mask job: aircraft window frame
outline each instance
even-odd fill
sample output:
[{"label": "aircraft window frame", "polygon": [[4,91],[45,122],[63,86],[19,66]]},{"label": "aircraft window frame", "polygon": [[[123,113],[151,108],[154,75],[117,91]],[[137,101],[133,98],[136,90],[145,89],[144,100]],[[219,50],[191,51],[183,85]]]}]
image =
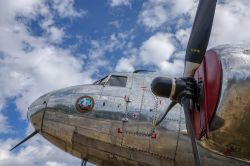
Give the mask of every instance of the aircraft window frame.
[{"label": "aircraft window frame", "polygon": [[[94,82],[93,85],[104,85],[108,82],[110,75],[108,75]],[[104,82],[102,82],[106,79],[108,81]]]},{"label": "aircraft window frame", "polygon": [[[127,87],[128,79],[128,77],[123,75],[110,75],[108,78],[108,80],[105,84],[105,86],[114,87]],[[118,85],[110,85],[109,82],[110,81],[112,77],[121,77],[125,78],[125,83],[123,82],[122,84]]]}]

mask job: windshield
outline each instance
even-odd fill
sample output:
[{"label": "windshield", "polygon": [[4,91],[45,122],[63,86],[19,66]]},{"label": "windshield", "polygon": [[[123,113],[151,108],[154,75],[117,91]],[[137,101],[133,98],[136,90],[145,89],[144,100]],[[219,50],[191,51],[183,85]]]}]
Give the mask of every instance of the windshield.
[{"label": "windshield", "polygon": [[110,76],[106,76],[99,80],[93,83],[95,85],[100,85],[115,86],[122,87],[126,87],[127,81],[127,77],[125,76],[112,75]]},{"label": "windshield", "polygon": [[111,75],[111,76],[108,80],[107,84],[105,85],[110,86],[115,86],[122,87],[126,87],[127,79],[127,77],[123,76]]},{"label": "windshield", "polygon": [[106,76],[97,81],[92,84],[96,85],[104,85],[108,80],[108,76]]}]

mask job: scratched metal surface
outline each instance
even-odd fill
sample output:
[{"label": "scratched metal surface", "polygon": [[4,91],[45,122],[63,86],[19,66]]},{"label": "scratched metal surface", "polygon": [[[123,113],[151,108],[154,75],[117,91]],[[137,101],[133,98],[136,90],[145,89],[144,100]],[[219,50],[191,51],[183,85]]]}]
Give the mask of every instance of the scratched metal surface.
[{"label": "scratched metal surface", "polygon": [[[128,76],[127,87],[122,88],[99,85],[81,85],[67,88],[52,92],[42,97],[31,105],[29,111],[29,115],[35,128],[39,130],[41,135],[60,148],[65,151],[80,158],[87,159],[91,162],[101,165],[182,165],[193,165],[193,158],[191,146],[189,139],[186,134],[185,119],[179,105],[174,108],[167,116],[165,120],[156,129],[153,125],[159,117],[161,117],[169,103],[169,99],[160,98],[153,95],[150,89],[150,84],[153,78],[158,75],[151,73],[145,74],[139,73],[116,73],[114,74]],[[199,147],[202,163],[204,165],[248,165],[247,163],[220,155],[211,151],[217,150],[215,146],[211,146],[206,139],[200,144],[210,150]],[[94,109],[89,113],[79,113],[76,109],[75,104],[78,98],[87,95],[93,97],[95,101]],[[222,95],[220,109],[224,110],[223,104],[224,100]],[[223,118],[223,111],[217,111],[218,115]],[[152,132],[156,132],[156,139],[151,138]],[[42,102],[46,100],[46,107]],[[249,105],[249,101],[243,100],[245,102]],[[225,141],[229,138],[224,137]],[[223,92],[228,91],[225,88]]]},{"label": "scratched metal surface", "polygon": [[219,153],[238,158],[244,159],[250,161],[250,95],[250,45],[237,45],[235,46],[227,45],[225,46],[221,46],[214,49],[220,56],[221,61],[223,70],[223,74],[222,87],[220,99],[218,107],[215,118],[213,119],[211,127],[213,131],[211,133],[211,138],[203,142],[203,146],[209,149],[217,151]]}]

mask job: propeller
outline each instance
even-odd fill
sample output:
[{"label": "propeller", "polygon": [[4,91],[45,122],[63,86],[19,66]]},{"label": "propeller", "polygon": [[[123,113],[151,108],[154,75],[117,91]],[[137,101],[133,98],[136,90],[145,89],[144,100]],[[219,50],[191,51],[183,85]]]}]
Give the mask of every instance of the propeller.
[{"label": "propeller", "polygon": [[205,55],[211,32],[214,16],[217,0],[200,0],[199,3],[194,22],[189,40],[186,51],[185,60],[185,65],[183,77],[179,78],[158,77],[153,80],[151,86],[152,92],[156,95],[162,97],[170,98],[172,101],[171,103],[162,117],[156,124],[156,126],[160,124],[167,114],[176,103],[180,103],[182,105],[185,116],[186,122],[186,127],[189,134],[192,145],[195,166],[200,166],[200,157],[196,141],[193,124],[192,125],[191,116],[193,109],[194,111],[194,106],[198,101],[200,88],[194,78],[194,74],[196,70],[200,65]]},{"label": "propeller", "polygon": [[35,131],[25,138],[20,142],[12,148],[9,150],[12,151],[13,150],[28,140],[38,133],[38,132],[36,129]]},{"label": "propeller", "polygon": [[155,127],[159,125],[164,119],[168,113],[177,103],[173,101],[169,104],[169,105],[164,114],[161,118],[161,119],[156,122]]},{"label": "propeller", "polygon": [[194,130],[192,124],[191,120],[190,113],[192,110],[192,108],[190,108],[190,103],[193,101],[186,97],[185,97],[183,98],[182,99],[182,104],[185,116],[186,122],[186,126],[188,134],[189,133],[192,145],[193,152],[195,164],[196,166],[200,166],[201,165],[200,162],[200,156],[198,150],[196,141],[195,136]]},{"label": "propeller", "polygon": [[87,159],[83,159],[81,163],[81,166],[86,166],[87,164]]},{"label": "propeller", "polygon": [[200,0],[199,3],[194,22],[189,40],[186,51],[185,62],[184,77],[193,77],[196,69],[198,68],[202,61],[204,57],[207,47],[209,40],[213,22],[216,5],[217,0]]}]

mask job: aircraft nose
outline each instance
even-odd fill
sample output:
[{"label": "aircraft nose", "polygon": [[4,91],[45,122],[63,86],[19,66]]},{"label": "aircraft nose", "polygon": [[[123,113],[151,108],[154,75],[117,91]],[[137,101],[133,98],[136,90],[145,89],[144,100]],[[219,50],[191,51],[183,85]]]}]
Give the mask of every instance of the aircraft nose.
[{"label": "aircraft nose", "polygon": [[43,95],[36,100],[29,106],[28,111],[28,117],[31,123],[34,127],[36,130],[40,131],[40,130],[42,126],[43,115],[47,104],[48,94],[44,94],[46,95]]}]

